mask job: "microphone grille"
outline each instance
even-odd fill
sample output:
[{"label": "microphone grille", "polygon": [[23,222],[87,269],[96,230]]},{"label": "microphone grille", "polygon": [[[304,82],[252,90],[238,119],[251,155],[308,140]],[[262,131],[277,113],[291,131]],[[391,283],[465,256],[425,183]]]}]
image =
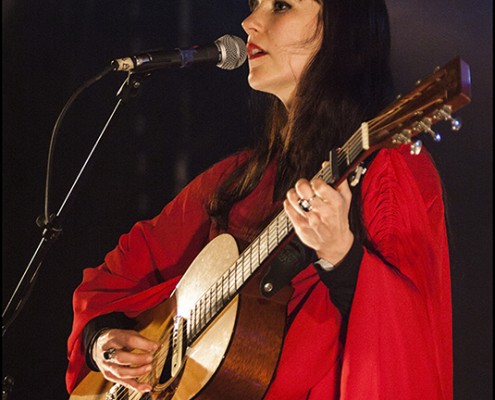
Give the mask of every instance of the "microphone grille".
[{"label": "microphone grille", "polygon": [[247,55],[247,51],[246,46],[243,40],[239,37],[227,34],[217,39],[215,43],[219,50],[221,54],[220,60],[217,64],[218,67],[223,69],[230,70],[235,69],[239,67],[246,61]]}]

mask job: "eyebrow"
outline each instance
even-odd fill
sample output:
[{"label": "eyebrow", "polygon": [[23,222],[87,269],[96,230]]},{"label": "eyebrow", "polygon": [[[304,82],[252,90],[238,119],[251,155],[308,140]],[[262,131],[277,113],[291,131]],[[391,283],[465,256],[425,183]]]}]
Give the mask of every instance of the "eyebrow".
[{"label": "eyebrow", "polygon": [[[259,1],[261,0],[248,0],[249,7],[252,12],[259,4]],[[321,4],[321,0],[315,0],[316,2]],[[298,2],[302,2],[304,0],[297,0]]]},{"label": "eyebrow", "polygon": [[259,2],[259,0],[249,0],[248,2],[250,10],[251,11],[253,11],[255,9]]}]

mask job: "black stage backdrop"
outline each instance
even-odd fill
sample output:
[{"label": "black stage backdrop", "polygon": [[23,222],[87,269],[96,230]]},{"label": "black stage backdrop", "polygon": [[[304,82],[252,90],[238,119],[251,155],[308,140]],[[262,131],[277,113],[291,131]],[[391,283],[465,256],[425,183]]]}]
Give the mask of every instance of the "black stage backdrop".
[{"label": "black stage backdrop", "polygon": [[[144,82],[136,98],[118,109],[68,205],[63,208],[62,233],[43,262],[30,299],[3,337],[3,374],[16,380],[9,399],[67,399],[64,382],[66,365],[66,340],[72,325],[71,297],[85,267],[96,266],[136,220],[153,217],[187,181],[216,161],[256,139],[249,119],[247,65],[233,71],[220,70],[215,66],[157,72]],[[227,33],[246,38],[239,24],[249,11],[245,0],[156,0],[56,1],[3,0],[3,153],[2,288],[3,311],[42,237],[34,221],[43,211],[47,155],[52,128],[62,107],[80,85],[103,70],[111,59],[155,48],[171,48],[208,43]],[[460,132],[451,132],[447,125],[441,127],[443,142],[435,143],[427,136],[424,141],[436,158],[447,190],[451,231],[452,277],[454,311],[455,399],[492,399],[492,2],[488,0],[389,0],[393,37],[393,62],[398,94],[411,90],[416,80],[430,74],[438,66],[458,55],[472,66],[472,103],[457,113],[464,125]],[[66,194],[117,102],[116,94],[127,75],[113,72],[83,92],[68,112],[62,124],[55,153],[50,212],[58,212]]]}]

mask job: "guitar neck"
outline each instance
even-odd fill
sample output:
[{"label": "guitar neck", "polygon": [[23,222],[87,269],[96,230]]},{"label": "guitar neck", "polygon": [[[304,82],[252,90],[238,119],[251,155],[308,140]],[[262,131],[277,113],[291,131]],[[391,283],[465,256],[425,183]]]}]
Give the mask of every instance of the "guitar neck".
[{"label": "guitar neck", "polygon": [[[241,254],[236,261],[199,300],[191,311],[188,319],[187,340],[189,344],[193,342],[216,316],[220,313],[239,292],[246,282],[273,253],[287,243],[290,235],[293,231],[293,226],[285,212],[281,211],[261,232]],[[367,145],[367,133],[360,128],[348,141],[338,153],[336,158],[339,178],[343,179],[352,171],[352,167],[358,159],[364,156]],[[314,177],[320,177],[330,184],[336,180],[332,168],[327,164]]]},{"label": "guitar neck", "polygon": [[208,325],[230,302],[239,292],[241,288],[263,263],[289,235],[293,228],[292,224],[283,210],[269,224],[251,243],[241,254],[235,262],[203,295],[191,310],[188,320],[187,335],[187,343],[192,343]]},{"label": "guitar neck", "polygon": [[[412,144],[412,138],[423,132],[429,132],[437,140],[437,136],[430,127],[439,121],[450,120],[454,131],[459,129],[458,121],[452,118],[451,114],[470,102],[471,96],[470,66],[457,56],[443,67],[436,68],[432,75],[417,83],[416,88],[404,96],[398,96],[396,100],[376,117],[369,121],[363,123],[344,145],[329,152],[329,159],[315,176],[321,178],[331,185],[336,186],[353,173],[352,186],[359,177],[358,167],[361,162],[371,155],[374,151],[383,147],[397,147],[404,144]],[[288,238],[293,232],[293,227],[285,212],[281,211],[243,252],[236,261],[221,277],[218,281],[208,289],[191,310],[187,323],[187,341],[190,345],[207,326],[229,303],[239,292],[241,288],[276,249],[280,249],[289,242]]]}]

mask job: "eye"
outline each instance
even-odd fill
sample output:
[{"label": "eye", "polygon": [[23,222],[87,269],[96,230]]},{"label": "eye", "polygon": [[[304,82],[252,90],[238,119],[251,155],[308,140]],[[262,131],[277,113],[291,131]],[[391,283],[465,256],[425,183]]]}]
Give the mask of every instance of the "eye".
[{"label": "eye", "polygon": [[273,10],[276,13],[281,13],[291,9],[291,5],[284,1],[274,1]]}]

